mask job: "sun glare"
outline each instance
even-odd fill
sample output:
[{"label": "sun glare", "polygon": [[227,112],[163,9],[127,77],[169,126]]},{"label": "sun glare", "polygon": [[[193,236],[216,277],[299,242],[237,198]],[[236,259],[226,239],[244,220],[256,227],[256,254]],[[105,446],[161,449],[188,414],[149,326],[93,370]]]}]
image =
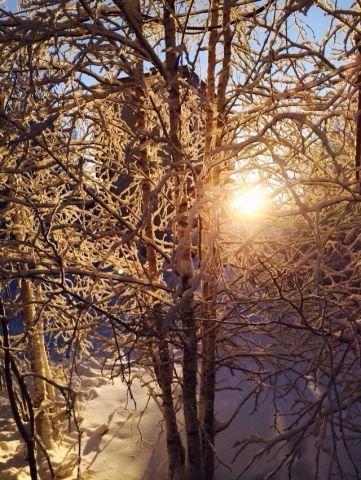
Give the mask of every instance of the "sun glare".
[{"label": "sun glare", "polygon": [[259,191],[255,190],[251,190],[234,196],[232,203],[233,208],[241,215],[250,216],[255,216],[260,214],[264,208],[266,204],[264,195]]}]

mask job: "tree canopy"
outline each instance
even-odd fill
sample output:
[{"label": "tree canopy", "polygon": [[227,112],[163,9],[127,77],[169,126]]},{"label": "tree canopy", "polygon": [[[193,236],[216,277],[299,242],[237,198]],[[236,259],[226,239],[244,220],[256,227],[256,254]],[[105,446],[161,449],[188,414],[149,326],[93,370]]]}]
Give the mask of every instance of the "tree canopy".
[{"label": "tree canopy", "polygon": [[[45,478],[39,458],[46,455],[51,478],[55,478],[48,451],[61,441],[66,412],[71,413],[77,429],[75,367],[90,355],[112,364],[114,376],[119,374],[131,389],[133,367],[139,367],[152,385],[163,416],[169,465],[169,479],[210,480],[217,477],[217,435],[242,418],[242,409],[251,401],[255,408],[272,398],[273,422],[269,437],[240,435],[229,448],[236,466],[233,478],[240,478],[262,457],[274,459],[264,478],[296,478],[300,455],[308,441],[315,447],[309,466],[313,478],[360,478],[361,470],[358,452],[360,440],[360,168],[361,164],[360,9],[358,3],[325,1],[142,1],[134,0],[94,1],[23,0],[15,7],[11,4],[0,6],[1,83],[0,136],[1,340],[1,370],[14,420],[28,450],[31,479]],[[221,422],[215,408],[220,390],[236,394],[237,406]],[[60,380],[57,372],[62,363],[66,373]]]}]

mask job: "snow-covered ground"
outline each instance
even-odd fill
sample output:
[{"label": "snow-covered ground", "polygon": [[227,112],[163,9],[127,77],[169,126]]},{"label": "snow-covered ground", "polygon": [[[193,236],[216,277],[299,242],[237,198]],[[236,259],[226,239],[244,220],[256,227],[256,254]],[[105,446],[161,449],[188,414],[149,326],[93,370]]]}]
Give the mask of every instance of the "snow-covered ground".
[{"label": "snow-covered ground", "polygon": [[[81,460],[81,480],[167,480],[166,447],[162,424],[162,418],[159,406],[151,395],[150,385],[143,385],[147,380],[146,374],[140,370],[137,376],[134,369],[130,397],[127,384],[117,377],[110,381],[110,369],[104,369],[104,377],[99,377],[99,367],[95,365],[78,366],[77,371],[81,375],[79,427],[82,433],[81,438],[82,459]],[[30,478],[25,457],[25,451],[8,407],[5,394],[1,396],[0,471],[0,480],[26,480]],[[257,433],[268,433],[267,416],[270,412],[263,411],[260,416],[243,419],[241,425],[237,419],[231,429],[219,435],[217,449],[221,460],[230,463],[232,456],[232,446],[240,433],[254,433],[254,424],[258,424]],[[74,429],[72,434],[66,434],[62,445],[50,454],[59,478],[74,479],[77,473],[77,436]],[[229,392],[217,395],[217,409],[219,420],[223,419],[237,405]],[[239,463],[231,467],[219,466],[217,479],[222,480],[236,479]],[[252,480],[255,473],[264,471],[262,464],[252,471]],[[44,480],[51,477],[44,473]],[[179,414],[180,424],[182,419]]]},{"label": "snow-covered ground", "polygon": [[[80,468],[82,480],[167,480],[166,448],[160,409],[151,394],[152,384],[146,381],[150,378],[141,370],[134,369],[131,390],[133,398],[129,394],[127,384],[118,377],[110,379],[111,370],[105,368],[103,378],[99,374],[99,367],[94,363],[80,366],[77,370],[81,377],[79,405],[80,405],[79,424],[81,433],[81,463]],[[273,432],[273,404],[271,398],[264,401],[254,413],[253,402],[248,401],[229,428],[217,436],[217,454],[222,462],[218,465],[216,480],[235,480],[241,471],[259,447],[247,450],[232,464],[234,453],[233,445],[236,441],[253,434],[271,437]],[[23,447],[11,416],[4,392],[0,392],[0,480],[29,480],[29,476]],[[73,480],[77,475],[77,436],[74,430],[65,434],[62,445],[50,453],[58,478]],[[312,477],[315,452],[311,441],[304,444],[304,455],[297,460],[297,465],[291,480],[306,480]],[[241,393],[225,391],[217,394],[216,403],[217,421],[224,421],[235,409]],[[251,480],[263,480],[276,464],[266,458],[257,462],[242,479]],[[281,470],[273,479],[286,480],[288,476],[286,470]],[[42,473],[42,480],[50,479],[49,473]],[[247,384],[240,396],[247,395]],[[235,378],[227,380],[235,382]]]},{"label": "snow-covered ground", "polygon": [[[105,377],[99,377],[99,367],[88,365],[77,369],[82,377],[80,388],[80,404],[79,425],[81,433],[81,442],[82,458],[80,467],[82,480],[137,480],[155,478],[166,478],[166,452],[161,423],[161,413],[146,387],[142,388],[140,378],[133,378],[131,389],[132,399],[129,394],[127,384],[118,377],[110,381],[110,371],[105,370]],[[25,451],[14,424],[4,391],[0,398],[0,480],[28,480],[30,476],[25,457]],[[78,435],[73,427],[73,432],[65,434],[62,445],[49,452],[58,478],[74,479],[77,474],[77,465]],[[43,480],[51,477],[49,473],[41,473]]]}]

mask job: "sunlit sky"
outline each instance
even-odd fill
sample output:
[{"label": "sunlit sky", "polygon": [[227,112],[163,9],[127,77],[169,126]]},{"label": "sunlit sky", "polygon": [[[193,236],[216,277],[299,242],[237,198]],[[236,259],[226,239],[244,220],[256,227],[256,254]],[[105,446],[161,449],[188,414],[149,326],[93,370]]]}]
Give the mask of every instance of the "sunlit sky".
[{"label": "sunlit sky", "polygon": [[235,214],[247,217],[252,217],[260,215],[264,211],[266,204],[266,200],[265,193],[259,188],[253,188],[233,194],[232,207]]}]

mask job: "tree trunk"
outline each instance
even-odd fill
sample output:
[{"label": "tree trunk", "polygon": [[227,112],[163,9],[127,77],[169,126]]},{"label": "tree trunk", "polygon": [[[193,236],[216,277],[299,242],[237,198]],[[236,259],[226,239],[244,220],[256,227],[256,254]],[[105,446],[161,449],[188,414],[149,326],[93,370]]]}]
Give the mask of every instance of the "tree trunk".
[{"label": "tree trunk", "polygon": [[[212,326],[212,315],[215,314],[211,305],[213,298],[213,288],[207,280],[202,286],[203,306],[202,340],[200,388],[199,407],[199,416],[202,427],[202,450],[204,462],[204,478],[210,480],[214,479],[214,400],[215,378],[215,355],[216,331]],[[219,31],[214,27],[218,24],[219,18],[219,0],[212,0],[211,5],[211,13],[210,22],[211,30],[209,35],[208,50],[207,89],[206,132],[204,158],[205,167],[209,162],[209,154],[215,143],[215,118],[217,113],[216,104],[215,70],[217,61],[216,56],[216,48],[219,37]],[[205,229],[203,234],[204,238],[204,245],[200,248],[204,249],[206,245],[213,250],[213,245],[208,244],[209,231],[210,225],[204,225]],[[213,277],[213,254],[210,260],[211,265],[207,272]],[[211,214],[204,216],[211,221]]]},{"label": "tree trunk", "polygon": [[[214,409],[216,378],[216,368],[217,320],[217,313],[214,300],[217,294],[215,286],[215,281],[211,282],[206,281],[202,287],[203,299],[202,354],[199,409],[202,428],[202,447],[204,466],[204,479],[213,480],[215,471],[215,446]],[[225,0],[222,11],[223,60],[218,82],[217,95],[215,95],[215,83],[216,49],[220,35],[218,30],[214,27],[218,24],[219,0],[213,0],[211,4],[212,11],[210,20],[211,30],[209,37],[208,51],[206,136],[204,157],[205,165],[209,162],[210,149],[214,146],[222,145],[224,134],[226,111],[226,91],[230,74],[231,46],[232,35],[230,24],[231,0]],[[212,225],[206,225],[205,238],[205,243],[212,251],[208,273],[211,278],[215,279],[216,275],[215,255],[216,249],[209,235]],[[218,189],[220,185],[220,171],[216,167],[208,181],[214,189]],[[216,230],[218,221],[208,214],[209,221]]]},{"label": "tree trunk", "polygon": [[179,54],[176,47],[175,10],[175,1],[170,0],[164,9],[164,18],[166,57],[166,67],[168,78],[169,92],[168,96],[169,112],[169,143],[172,154],[172,158],[177,174],[177,183],[175,197],[177,207],[176,218],[176,226],[177,244],[175,266],[176,271],[181,281],[182,293],[188,295],[183,300],[183,305],[181,312],[184,336],[183,341],[183,406],[187,444],[186,451],[186,479],[191,480],[203,480],[201,441],[197,402],[197,325],[193,309],[193,295],[188,291],[192,288],[193,268],[191,257],[191,235],[188,223],[189,223],[188,200],[182,183],[185,176],[182,149],[180,140],[181,122],[181,106],[178,79],[178,62]]},{"label": "tree trunk", "polygon": [[35,429],[32,405],[28,404],[29,412],[29,423],[30,429],[25,428],[24,421],[23,423],[16,399],[13,381],[12,370],[11,366],[12,362],[10,350],[11,346],[9,336],[7,320],[5,316],[5,309],[0,298],[0,321],[3,333],[4,355],[4,372],[8,396],[10,405],[16,425],[22,437],[26,444],[31,480],[37,480],[38,478],[36,458],[35,451],[36,453],[35,442]]},{"label": "tree trunk", "polygon": [[[27,349],[29,357],[31,372],[35,374],[32,379],[33,391],[33,397],[32,399],[35,411],[35,421],[36,433],[44,448],[50,448],[56,437],[55,430],[52,423],[53,409],[46,403],[54,403],[55,399],[54,387],[45,382],[41,377],[50,379],[52,377],[47,354],[44,342],[44,334],[41,316],[37,316],[35,304],[40,300],[40,288],[35,287],[30,279],[22,278],[19,283],[20,294],[21,298],[23,317],[23,322],[28,344]],[[12,228],[19,242],[24,242],[24,235],[22,227],[24,218],[28,212],[22,210],[15,216]]]},{"label": "tree trunk", "polygon": [[[357,103],[356,124],[356,134],[355,157],[355,164],[356,174],[355,176],[357,184],[357,189],[360,190],[360,179],[361,157],[361,74],[357,74],[358,99]],[[357,35],[355,39],[358,52],[358,55],[357,59],[360,65],[361,59],[361,36]]]},{"label": "tree trunk", "polygon": [[[172,386],[173,382],[173,362],[170,355],[167,342],[164,338],[162,308],[158,302],[151,306],[151,325],[157,337],[153,351],[153,357],[155,365],[155,372],[157,381],[161,390],[163,418],[164,418],[167,444],[167,449],[169,465],[169,479],[180,480],[184,478],[184,450],[178,428],[173,398]],[[154,242],[153,215],[151,208],[150,196],[151,192],[151,173],[150,162],[146,146],[140,145],[139,160],[140,168],[143,175],[142,187],[143,205],[143,215],[146,215],[145,224],[145,235]],[[144,86],[136,88],[137,116],[137,131],[142,132],[146,130],[146,114],[142,102],[146,101],[145,97],[143,65],[142,62],[138,62],[137,67],[138,82]],[[160,282],[160,277],[157,262],[156,252],[152,246],[148,244],[146,248],[147,263],[149,280],[151,284]]]},{"label": "tree trunk", "polygon": [[158,342],[156,355],[157,359],[157,380],[161,389],[162,397],[162,405],[163,415],[165,422],[167,445],[167,450],[169,462],[169,479],[180,480],[184,479],[185,471],[184,472],[185,454],[178,428],[173,399],[172,385],[173,383],[173,363],[170,355],[168,346],[166,341],[162,339],[162,315],[160,311],[160,305],[154,307],[153,313],[157,327]]},{"label": "tree trunk", "polygon": [[37,375],[33,377],[33,382],[34,390],[33,401],[36,411],[36,432],[45,447],[50,448],[54,438],[50,407],[43,405],[49,400],[54,402],[54,393],[52,388],[47,388],[46,382],[37,376],[48,378],[50,373],[47,356],[45,348],[43,331],[41,319],[36,317],[35,307],[34,303],[35,299],[33,286],[30,280],[26,279],[22,279],[20,285],[24,319],[24,325],[28,341],[28,350],[31,369],[31,372]]}]

